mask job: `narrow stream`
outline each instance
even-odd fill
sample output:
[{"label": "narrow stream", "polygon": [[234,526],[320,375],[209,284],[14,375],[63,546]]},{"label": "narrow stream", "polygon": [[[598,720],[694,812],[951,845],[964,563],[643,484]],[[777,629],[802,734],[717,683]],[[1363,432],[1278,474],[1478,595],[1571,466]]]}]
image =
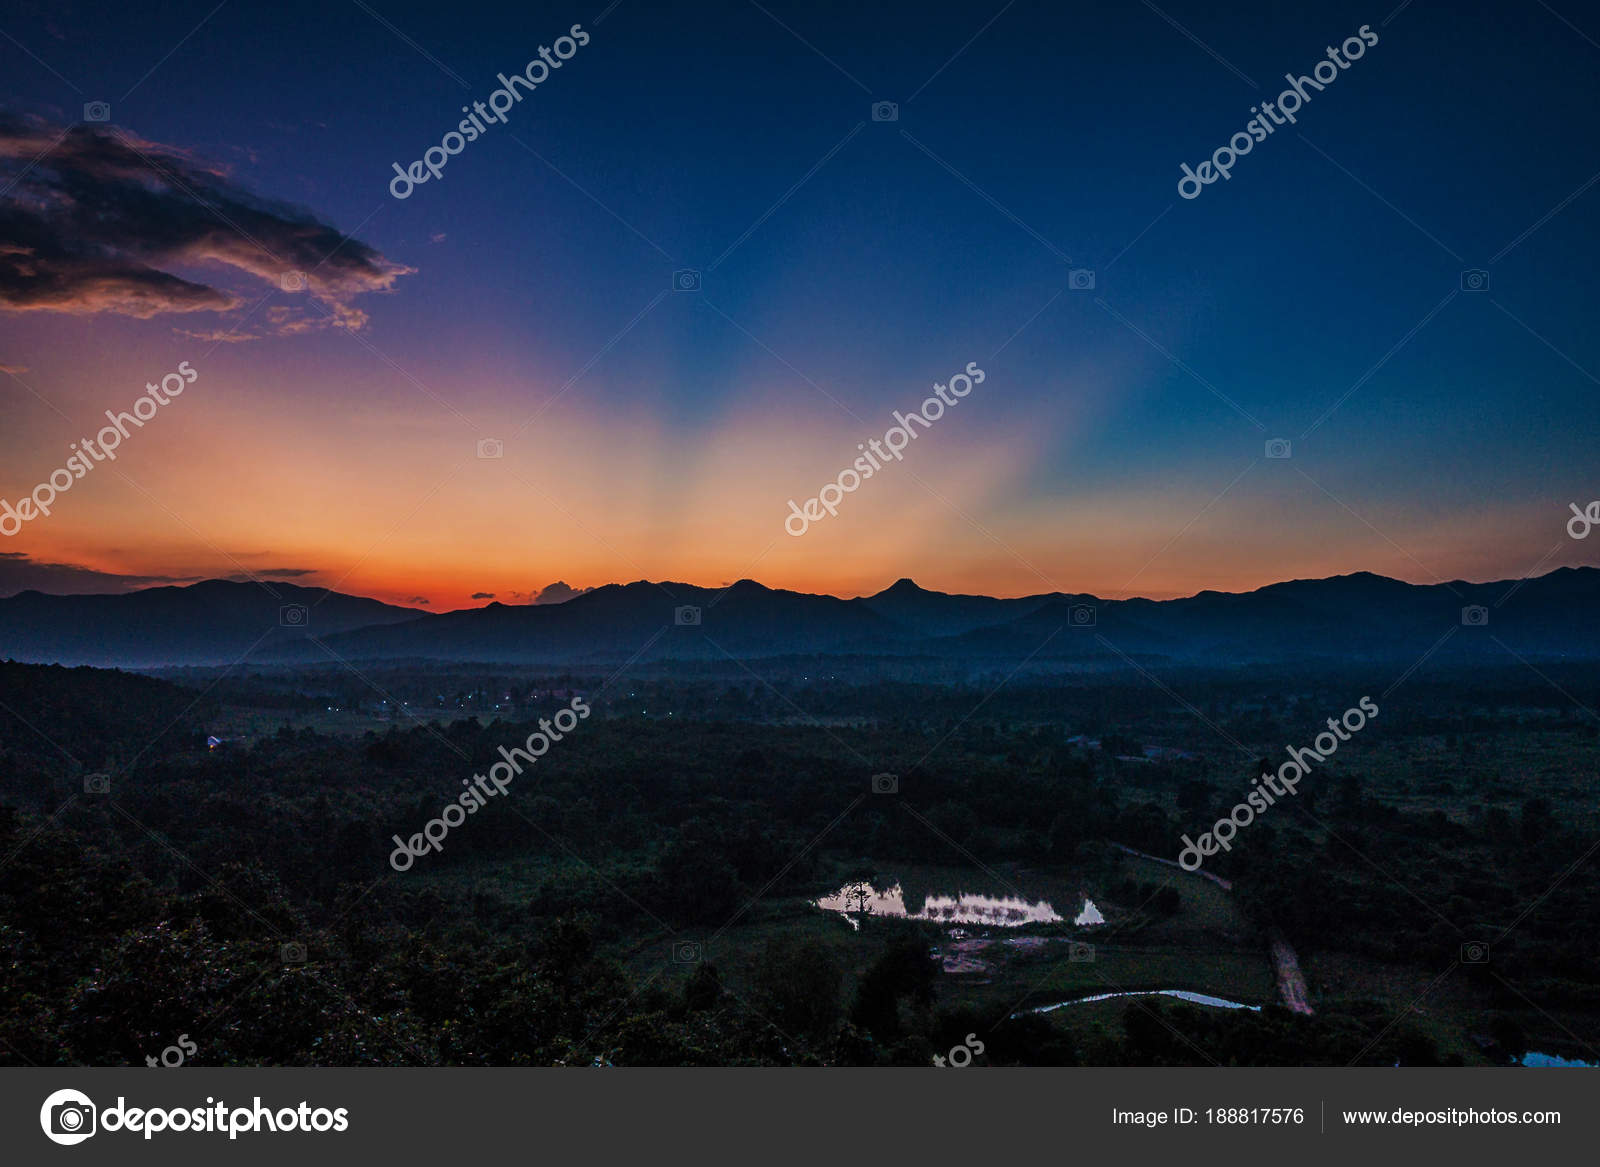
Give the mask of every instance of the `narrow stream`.
[{"label": "narrow stream", "polygon": [[1159,990],[1110,992],[1081,997],[1020,1011],[1012,1017],[1029,1013],[1042,1014],[1069,1006],[1120,998],[1155,996],[1166,996],[1182,1000],[1190,1003],[1225,1009],[1242,1009],[1259,1012],[1261,1007],[1256,1005],[1249,1005],[1210,995],[1183,990],[1165,989]]}]

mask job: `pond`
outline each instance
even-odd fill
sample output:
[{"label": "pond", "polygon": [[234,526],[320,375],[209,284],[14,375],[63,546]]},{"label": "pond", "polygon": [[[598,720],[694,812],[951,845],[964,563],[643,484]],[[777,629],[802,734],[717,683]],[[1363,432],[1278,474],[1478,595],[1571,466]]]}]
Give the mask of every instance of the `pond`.
[{"label": "pond", "polygon": [[[915,911],[907,904],[906,893],[899,882],[880,891],[867,882],[848,883],[833,894],[819,898],[814,904],[823,910],[837,912],[858,929],[860,915],[933,921],[941,924],[1015,927],[1031,924],[1064,922],[1064,917],[1046,900],[1030,901],[1016,896],[997,896],[958,890],[953,894],[925,894]],[[1079,926],[1104,924],[1104,916],[1087,897],[1071,922]]]},{"label": "pond", "polygon": [[1533,1068],[1600,1068],[1600,1063],[1564,1058],[1559,1056],[1530,1051],[1523,1054],[1520,1065]]}]

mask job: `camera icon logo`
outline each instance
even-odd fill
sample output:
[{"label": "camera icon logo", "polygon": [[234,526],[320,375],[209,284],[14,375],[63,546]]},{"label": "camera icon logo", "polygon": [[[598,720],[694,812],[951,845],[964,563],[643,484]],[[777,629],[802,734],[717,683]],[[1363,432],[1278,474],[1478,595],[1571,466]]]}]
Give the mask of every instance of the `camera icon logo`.
[{"label": "camera icon logo", "polygon": [[1460,289],[1464,292],[1484,292],[1490,290],[1490,273],[1483,269],[1469,269],[1462,271],[1460,278]]},{"label": "camera icon logo", "polygon": [[687,964],[699,964],[703,958],[702,944],[694,941],[680,940],[673,943],[672,950],[672,959],[674,963]]},{"label": "camera icon logo", "polygon": [[94,1103],[83,1093],[70,1089],[61,1089],[50,1094],[41,1107],[40,1120],[42,1130],[51,1141],[61,1145],[75,1145],[94,1135],[97,1129],[97,1110]]},{"label": "camera icon logo", "polygon": [[899,789],[898,776],[892,773],[885,772],[871,776],[871,789],[874,794],[897,794]]},{"label": "camera icon logo", "polygon": [[1094,290],[1096,286],[1096,272],[1091,269],[1071,269],[1068,274],[1068,286],[1070,290],[1077,291]]},{"label": "camera icon logo", "polygon": [[476,456],[480,459],[490,460],[503,458],[504,450],[503,440],[492,438],[479,439],[476,448]]},{"label": "camera icon logo", "polygon": [[698,627],[702,622],[702,611],[699,607],[686,605],[675,608],[675,622],[677,626]]},{"label": "camera icon logo", "polygon": [[1097,611],[1095,606],[1087,604],[1076,604],[1069,609],[1069,620],[1073,627],[1094,627],[1097,622]]},{"label": "camera icon logo", "polygon": [[279,623],[283,627],[303,628],[308,624],[309,610],[305,605],[291,604],[280,607]]},{"label": "camera icon logo", "polygon": [[280,959],[283,964],[304,964],[307,960],[307,951],[304,943],[291,941],[280,945]]},{"label": "camera icon logo", "polygon": [[875,122],[898,122],[899,108],[897,103],[886,101],[876,101],[871,106],[871,119]]},{"label": "camera icon logo", "polygon": [[1487,626],[1489,619],[1489,612],[1487,608],[1481,605],[1470,605],[1462,608],[1461,621],[1464,626]]},{"label": "camera icon logo", "polygon": [[681,269],[673,273],[672,282],[673,290],[679,292],[700,292],[702,288],[702,275],[700,271],[693,269]]},{"label": "camera icon logo", "polygon": [[1072,941],[1069,945],[1069,951],[1068,958],[1070,963],[1093,963],[1095,959],[1095,949],[1092,943],[1081,941]]},{"label": "camera icon logo", "polygon": [[280,285],[283,291],[292,293],[305,291],[308,285],[308,277],[305,272],[297,270],[290,270],[280,274]]},{"label": "camera icon logo", "polygon": [[1489,948],[1487,944],[1480,942],[1468,942],[1461,946],[1460,961],[1464,964],[1487,964],[1489,960]]},{"label": "camera icon logo", "polygon": [[102,773],[96,773],[85,776],[84,781],[84,793],[89,794],[109,794],[110,782],[110,774]]},{"label": "camera icon logo", "polygon": [[1289,439],[1272,439],[1265,442],[1265,456],[1269,459],[1290,459],[1292,451],[1292,445]]},{"label": "camera icon logo", "polygon": [[110,118],[110,108],[109,103],[101,101],[86,102],[83,108],[83,121],[88,122],[107,122]]}]

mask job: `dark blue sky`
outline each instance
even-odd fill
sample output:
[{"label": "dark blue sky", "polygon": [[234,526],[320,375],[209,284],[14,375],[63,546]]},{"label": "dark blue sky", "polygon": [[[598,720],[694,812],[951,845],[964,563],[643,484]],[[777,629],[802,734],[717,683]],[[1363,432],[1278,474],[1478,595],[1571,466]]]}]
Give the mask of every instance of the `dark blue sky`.
[{"label": "dark blue sky", "polygon": [[[185,415],[186,441],[234,443],[233,458],[294,477],[290,522],[241,499],[244,523],[200,505],[188,524],[157,515],[143,540],[115,536],[131,520],[110,497],[83,503],[8,549],[113,574],[208,573],[219,553],[276,555],[355,590],[436,594],[442,606],[524,584],[672,575],[713,583],[736,575],[850,593],[908,575],[946,589],[1180,592],[1365,568],[1408,578],[1503,577],[1585,560],[1586,546],[1562,541],[1568,503],[1595,496],[1596,277],[1600,13],[1574,4],[1160,4],[648,4],[471,6],[299,3],[108,7],[23,1],[0,18],[0,93],[8,110],[65,125],[102,97],[127,133],[225,165],[238,188],[300,206],[413,272],[361,300],[361,342],[327,329],[204,347],[180,330],[230,329],[245,311],[153,315],[0,312],[0,364],[23,369],[36,393],[91,417],[197,346],[217,394]],[[825,528],[794,542],[781,535],[787,500],[815,494],[868,438],[971,359],[989,371],[988,383],[939,424],[896,483],[858,493]],[[388,195],[391,162],[411,163],[490,92],[576,22],[592,42],[405,202]],[[1178,198],[1179,163],[1200,164],[1286,85],[1367,24],[1380,42],[1195,201]],[[358,569],[375,513],[403,515],[483,436],[504,436],[520,484],[475,481],[450,510],[424,510],[412,527],[452,564],[409,583],[421,544],[399,534]],[[0,494],[23,495],[78,433],[15,386]],[[510,555],[493,533],[511,505],[560,511]],[[177,472],[130,463],[168,503],[206,492]],[[703,270],[700,294],[660,296],[678,268]],[[1489,270],[1488,292],[1461,291],[1466,268]],[[898,121],[872,121],[874,100],[898,102]],[[1070,289],[1071,268],[1094,270],[1094,290]],[[1263,458],[1273,438],[1292,440],[1290,460]]]}]

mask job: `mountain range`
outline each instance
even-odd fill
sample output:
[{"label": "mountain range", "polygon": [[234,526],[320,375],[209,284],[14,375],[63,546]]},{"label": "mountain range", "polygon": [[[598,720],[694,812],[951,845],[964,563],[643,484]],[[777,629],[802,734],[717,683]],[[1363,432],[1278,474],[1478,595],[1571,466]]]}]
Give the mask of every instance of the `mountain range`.
[{"label": "mountain range", "polygon": [[1277,583],[1244,593],[1203,592],[1175,600],[1114,600],[1057,592],[1014,598],[940,593],[903,579],[875,595],[850,599],[773,589],[747,579],[722,589],[643,581],[603,586],[559,604],[503,605],[431,614],[362,597],[280,583],[207,582],[119,594],[57,596],[28,591],[0,601],[0,658],[31,662],[130,667],[251,663],[284,665],[403,659],[541,665],[595,665],[667,659],[743,659],[795,655],[843,655],[1114,664],[1144,661],[1228,665],[1274,662],[1415,658],[1429,652],[1450,660],[1530,658],[1600,659],[1600,570],[1583,566],[1520,581],[1417,585],[1368,573]]},{"label": "mountain range", "polygon": [[420,610],[392,606],[372,599],[277,582],[255,583],[209,580],[186,586],[162,586],[122,594],[54,595],[29,590],[0,601],[0,658],[31,662],[130,667],[231,663],[305,637],[308,628],[324,635],[409,621],[428,614]]}]

